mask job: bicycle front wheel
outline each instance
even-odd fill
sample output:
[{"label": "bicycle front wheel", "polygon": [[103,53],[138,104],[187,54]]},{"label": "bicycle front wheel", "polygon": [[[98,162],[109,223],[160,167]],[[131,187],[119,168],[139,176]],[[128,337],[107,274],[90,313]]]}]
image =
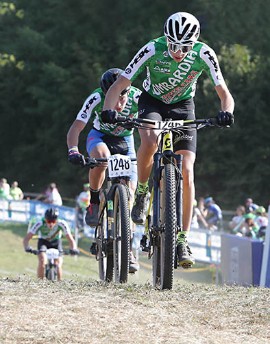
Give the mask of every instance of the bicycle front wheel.
[{"label": "bicycle front wheel", "polygon": [[126,186],[122,184],[118,184],[115,190],[114,199],[114,239],[113,244],[114,266],[114,278],[115,282],[120,283],[126,283],[128,279],[129,267],[130,243],[130,220],[129,201]]},{"label": "bicycle front wheel", "polygon": [[160,289],[172,289],[173,283],[174,266],[175,256],[175,245],[177,224],[176,215],[176,196],[175,173],[175,168],[173,164],[166,164],[162,171],[160,197],[160,226],[161,230],[159,234],[159,242],[157,248],[157,259],[160,259],[159,263],[160,271]]},{"label": "bicycle front wheel", "polygon": [[99,271],[99,276],[100,280],[104,281],[111,282],[113,278],[113,247],[112,240],[108,236],[108,227],[107,208],[105,208],[102,215],[101,222],[97,229],[97,235],[96,239],[97,249],[97,256]]},{"label": "bicycle front wheel", "polygon": [[48,266],[46,269],[46,277],[48,280],[55,281],[57,280],[57,267],[53,265],[52,266]]}]

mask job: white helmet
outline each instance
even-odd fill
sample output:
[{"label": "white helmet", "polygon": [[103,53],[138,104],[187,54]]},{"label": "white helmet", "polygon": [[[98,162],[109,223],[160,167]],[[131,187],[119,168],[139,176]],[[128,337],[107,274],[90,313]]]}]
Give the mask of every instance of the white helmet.
[{"label": "white helmet", "polygon": [[170,43],[178,44],[183,45],[193,45],[197,40],[199,36],[200,32],[200,25],[198,20],[192,15],[188,13],[184,12],[177,12],[169,17],[166,22],[164,26],[164,33]]}]

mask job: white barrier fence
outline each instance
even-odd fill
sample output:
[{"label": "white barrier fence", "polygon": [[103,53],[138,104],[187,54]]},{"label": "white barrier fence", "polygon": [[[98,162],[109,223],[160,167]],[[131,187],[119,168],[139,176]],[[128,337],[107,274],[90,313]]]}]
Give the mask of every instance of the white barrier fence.
[{"label": "white barrier fence", "polygon": [[[189,236],[189,243],[195,258],[198,261],[209,263],[220,264],[220,251],[221,241],[219,232],[212,232],[202,229],[192,229]],[[7,221],[23,223],[27,223],[34,218],[41,218],[46,210],[53,205],[31,200],[13,201],[0,200],[0,221]],[[73,233],[77,236],[76,221],[76,212],[75,208],[63,206],[56,206],[59,210],[59,217],[67,221],[72,229]],[[139,250],[140,241],[144,228],[138,225],[135,236],[134,249]],[[85,231],[88,237],[93,238],[94,236],[94,229],[86,226]]]},{"label": "white barrier fence", "polygon": [[[231,264],[231,258],[226,259],[227,252],[221,256],[222,237],[227,236],[221,232],[214,232],[204,229],[196,229],[192,228],[190,232],[188,241],[196,261],[205,263],[214,264],[219,267],[223,256],[223,264]],[[31,219],[35,218],[37,219],[43,217],[46,210],[53,205],[31,200],[13,201],[0,200],[0,222],[5,222],[5,221],[21,223],[28,223]],[[270,222],[269,222],[263,247],[262,268],[259,272],[260,274],[260,287],[270,287]],[[69,224],[75,237],[75,240],[78,241],[78,228],[76,228],[76,212],[75,208],[64,206],[56,206],[59,210],[59,217],[67,221]],[[133,248],[139,253],[140,249],[140,240],[144,231],[144,227],[140,226],[137,226]],[[90,239],[94,238],[94,229],[85,225],[85,232]],[[228,250],[234,250],[236,245],[238,246],[237,240],[232,239],[232,247],[229,247]],[[270,219],[270,206],[268,212],[268,216]],[[258,264],[254,264],[256,265],[253,270],[254,274],[254,270]],[[237,237],[238,241],[242,239]],[[242,238],[243,240],[247,240],[247,238]],[[257,257],[254,254],[254,259]]]},{"label": "white barrier fence", "polygon": [[[45,212],[45,211],[53,205],[37,201],[28,200],[14,201],[0,200],[0,222],[7,221],[23,223],[28,223],[31,219],[35,218],[39,218],[43,217]],[[75,215],[75,209],[70,207],[63,206],[52,206],[60,210],[59,211],[59,217],[67,221],[74,232],[76,226]]]}]

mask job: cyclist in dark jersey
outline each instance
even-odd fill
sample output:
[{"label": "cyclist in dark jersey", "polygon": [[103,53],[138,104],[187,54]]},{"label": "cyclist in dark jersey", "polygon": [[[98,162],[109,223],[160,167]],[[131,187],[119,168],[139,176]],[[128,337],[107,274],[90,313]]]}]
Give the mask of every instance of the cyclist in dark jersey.
[{"label": "cyclist in dark jersey", "polygon": [[[195,119],[194,98],[197,80],[203,71],[207,72],[220,99],[221,105],[217,117],[217,121],[220,126],[230,126],[233,122],[234,101],[223,78],[215,52],[206,44],[198,41],[200,30],[199,21],[191,14],[184,12],[179,12],[170,16],[167,20],[164,27],[164,36],[152,40],[142,47],[133,58],[122,74],[106,94],[102,116],[103,121],[113,122],[117,114],[114,109],[118,94],[124,89],[130,86],[142,71],[146,70],[147,76],[143,83],[144,90],[139,101],[139,117],[158,120],[167,118],[178,119]],[[190,260],[191,266],[195,261],[187,244],[187,236],[191,223],[193,202],[195,193],[194,180],[194,165],[196,153],[196,130],[183,130],[175,139],[175,152],[183,155],[183,175],[184,179],[183,204],[183,231],[178,233],[177,244],[179,262]],[[156,142],[157,134],[154,130],[140,130],[141,144],[137,153],[138,169],[138,183],[135,202],[132,211],[132,218],[134,222],[141,223],[145,222],[145,209],[147,205],[148,193],[148,181],[152,166],[154,154],[157,148]]]}]

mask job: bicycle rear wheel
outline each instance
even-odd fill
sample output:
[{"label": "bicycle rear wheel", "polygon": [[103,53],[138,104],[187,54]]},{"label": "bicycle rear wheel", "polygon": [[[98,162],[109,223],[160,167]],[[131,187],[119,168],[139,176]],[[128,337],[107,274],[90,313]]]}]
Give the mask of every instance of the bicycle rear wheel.
[{"label": "bicycle rear wheel", "polygon": [[97,247],[97,256],[99,272],[99,276],[100,280],[104,281],[111,282],[113,278],[113,254],[112,241],[108,236],[108,232],[107,230],[108,226],[107,209],[105,206],[101,220],[101,222],[97,229],[97,235],[96,239]]},{"label": "bicycle rear wheel", "polygon": [[46,277],[48,280],[55,281],[57,280],[57,267],[53,265],[51,266],[47,266],[46,269]]},{"label": "bicycle rear wheel", "polygon": [[127,191],[126,186],[122,184],[118,184],[115,190],[114,199],[114,239],[113,244],[114,266],[114,278],[115,282],[120,283],[126,283],[128,279],[129,267],[130,243],[130,216],[128,195]]},{"label": "bicycle rear wheel", "polygon": [[159,245],[157,248],[159,254],[160,260],[160,289],[172,289],[173,283],[174,266],[175,258],[175,245],[177,225],[176,214],[176,196],[175,173],[175,168],[173,164],[165,164],[162,172],[162,176],[160,198],[160,220],[161,224],[160,239]]}]

